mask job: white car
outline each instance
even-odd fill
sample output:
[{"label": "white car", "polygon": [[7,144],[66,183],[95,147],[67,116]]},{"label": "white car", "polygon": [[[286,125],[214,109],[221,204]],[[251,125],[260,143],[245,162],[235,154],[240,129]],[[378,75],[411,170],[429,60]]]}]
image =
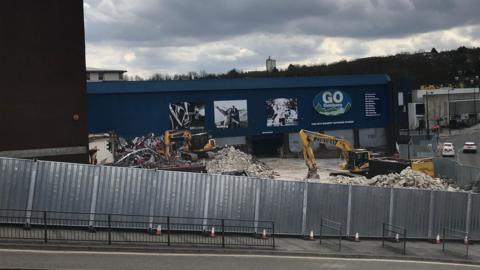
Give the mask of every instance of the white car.
[{"label": "white car", "polygon": [[466,153],[470,152],[472,153],[476,153],[477,151],[477,146],[475,142],[465,142],[463,148],[463,152]]},{"label": "white car", "polygon": [[453,144],[448,142],[444,142],[446,143],[443,143],[442,154],[443,157],[453,157],[455,156],[455,152]]}]

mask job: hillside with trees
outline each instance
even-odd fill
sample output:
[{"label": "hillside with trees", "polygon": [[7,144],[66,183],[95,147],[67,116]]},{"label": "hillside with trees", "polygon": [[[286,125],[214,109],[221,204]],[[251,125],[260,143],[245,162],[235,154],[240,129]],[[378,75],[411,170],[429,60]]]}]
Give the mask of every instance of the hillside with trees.
[{"label": "hillside with trees", "polygon": [[223,74],[209,74],[205,72],[190,72],[186,74],[180,74],[172,76],[159,74],[154,75],[148,80],[184,80],[201,79],[266,77],[319,76],[386,73],[393,78],[407,78],[412,81],[412,86],[417,89],[427,85],[442,86],[454,85],[456,75],[462,78],[463,82],[455,82],[456,86],[465,87],[470,86],[469,78],[480,75],[480,48],[472,48],[460,47],[454,50],[439,52],[434,48],[429,52],[401,53],[396,55],[380,57],[371,57],[358,59],[350,61],[341,61],[329,64],[315,65],[310,66],[290,64],[287,69],[274,70],[273,72],[259,71],[241,71],[233,69]]}]

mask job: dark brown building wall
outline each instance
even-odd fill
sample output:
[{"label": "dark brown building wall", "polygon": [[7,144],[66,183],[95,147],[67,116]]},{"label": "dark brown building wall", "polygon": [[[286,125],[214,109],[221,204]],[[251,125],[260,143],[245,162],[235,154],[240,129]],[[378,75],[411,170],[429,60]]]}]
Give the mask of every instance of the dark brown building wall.
[{"label": "dark brown building wall", "polygon": [[[65,161],[89,162],[86,152],[88,146],[85,65],[85,50],[83,0],[2,0],[0,11],[0,153],[10,150],[50,149],[47,159],[62,160],[62,156],[72,147],[76,147],[73,153],[65,156]],[[61,156],[52,155],[52,149],[62,148]],[[83,146],[86,153],[78,153],[78,146]],[[78,120],[74,120],[74,115],[78,115]]]}]

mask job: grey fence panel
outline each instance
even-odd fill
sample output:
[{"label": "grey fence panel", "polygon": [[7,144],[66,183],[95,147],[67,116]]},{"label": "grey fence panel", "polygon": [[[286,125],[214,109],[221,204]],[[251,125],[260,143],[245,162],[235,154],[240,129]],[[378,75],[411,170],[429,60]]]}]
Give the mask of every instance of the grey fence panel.
[{"label": "grey fence panel", "polygon": [[132,168],[112,167],[106,167],[102,166],[100,169],[98,191],[95,212],[98,213],[108,213],[130,215],[149,215],[149,200],[147,191],[150,189],[150,182],[149,175],[154,172],[150,170],[144,170]]},{"label": "grey fence panel", "polygon": [[351,230],[352,234],[358,232],[360,236],[377,237],[382,235],[382,222],[389,222],[389,211],[390,189],[376,187],[358,186],[352,186],[352,205]]},{"label": "grey fence panel", "polygon": [[[158,171],[116,167],[104,167],[54,162],[21,160],[0,158],[0,208],[19,209],[26,209],[31,185],[34,187],[32,200],[33,210],[65,211],[69,212],[126,214],[152,216],[171,216],[198,217],[201,224],[204,217],[230,218],[251,220],[255,219],[275,221],[275,233],[302,234],[305,220],[307,232],[312,229],[317,232],[321,216],[341,222],[347,227],[349,186],[317,183],[259,179],[244,177],[200,174],[183,172]],[[444,226],[465,230],[469,227],[472,238],[480,239],[480,194],[471,194],[470,216],[467,215],[468,193],[462,192],[447,192],[406,189],[396,189],[362,186],[352,186],[350,225],[350,233],[359,232],[361,236],[381,236],[381,222],[390,222],[407,228],[409,237],[426,238],[441,232]],[[436,173],[455,162],[435,159]],[[465,179],[478,177],[478,169],[468,167],[464,174]],[[93,222],[97,215],[87,215],[88,221]],[[304,194],[306,194],[306,214],[304,217]]]},{"label": "grey fence panel", "polygon": [[32,169],[34,162],[30,160],[11,159],[5,158],[0,158],[0,209],[17,209],[21,210],[26,209],[27,205],[30,184]]},{"label": "grey fence panel", "polygon": [[465,187],[467,185],[471,184],[471,172],[470,168],[465,166],[457,165],[456,170],[456,177],[455,175],[456,184],[461,187]]},{"label": "grey fence panel", "polygon": [[478,240],[480,240],[480,194],[471,194],[472,199],[471,203],[472,203],[471,211],[470,226],[470,231],[469,231],[471,239]]},{"label": "grey fence panel", "polygon": [[[407,144],[400,144],[398,145],[399,149],[398,148],[399,152],[400,158],[404,159],[408,159],[409,155],[409,145]],[[411,158],[412,154],[410,151],[410,156]]]},{"label": "grey fence panel", "polygon": [[153,214],[156,216],[165,216],[192,217],[199,218],[203,217],[206,192],[206,185],[208,176],[203,174],[168,171],[158,171],[155,183],[155,193],[154,191],[155,200]]},{"label": "grey fence panel", "polygon": [[94,166],[87,165],[56,162],[38,161],[37,174],[32,210],[43,210],[67,212],[74,212],[89,213],[92,195]]},{"label": "grey fence panel", "polygon": [[408,237],[421,238],[428,238],[429,224],[430,190],[399,189],[395,188],[393,191],[393,200],[392,223],[399,226],[405,227],[407,230]]},{"label": "grey fence panel", "polygon": [[215,218],[226,218],[235,219],[254,220],[255,216],[255,182],[262,180],[250,178],[234,176],[212,175],[210,185],[208,216]]},{"label": "grey fence panel", "polygon": [[460,165],[456,165],[456,184],[462,188],[469,187],[475,182],[479,180],[480,180],[480,168],[473,167]]},{"label": "grey fence panel", "polygon": [[308,191],[307,212],[307,232],[313,229],[316,234],[319,230],[321,218],[327,218],[343,224],[342,232],[346,235],[346,229],[348,206],[348,185],[321,184],[317,183],[309,183]]},{"label": "grey fence panel", "polygon": [[291,181],[268,180],[262,179],[261,184],[259,217],[260,220],[273,220],[275,223],[275,232],[279,233],[302,234],[302,229],[303,205],[304,183]]},{"label": "grey fence panel", "polygon": [[433,159],[434,163],[434,172],[436,177],[454,179],[456,179],[456,164],[455,160],[453,160],[442,158],[435,158]]},{"label": "grey fence panel", "polygon": [[460,192],[452,192],[434,191],[434,198],[433,227],[432,231],[433,235],[441,234],[444,226],[460,230],[466,230],[466,219],[467,205],[468,193]]},{"label": "grey fence panel", "polygon": [[417,145],[399,144],[399,150],[400,158],[404,159],[415,158],[420,158],[433,157],[435,153],[432,151],[432,147],[425,145]]}]

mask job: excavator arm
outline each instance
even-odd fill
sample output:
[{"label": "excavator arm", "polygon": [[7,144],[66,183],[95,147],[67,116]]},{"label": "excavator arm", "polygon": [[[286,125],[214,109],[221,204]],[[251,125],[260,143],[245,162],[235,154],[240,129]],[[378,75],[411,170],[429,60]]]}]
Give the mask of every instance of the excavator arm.
[{"label": "excavator arm", "polygon": [[348,157],[348,153],[353,149],[351,144],[346,140],[329,135],[317,132],[310,131],[302,129],[299,133],[299,136],[303,146],[303,154],[308,170],[307,178],[319,178],[318,171],[313,150],[312,145],[314,141],[318,141],[323,144],[333,145],[341,150],[343,155],[343,162],[340,167],[343,169],[347,169]]},{"label": "excavator arm", "polygon": [[190,143],[192,135],[190,131],[186,130],[182,130],[174,131],[167,130],[165,131],[164,132],[164,147],[165,145],[164,151],[164,155],[168,161],[171,157],[171,143],[172,139],[180,137],[183,137],[185,141],[186,147],[190,149]]},{"label": "excavator arm", "polygon": [[308,168],[308,171],[307,178],[312,179],[318,179],[319,177],[317,170],[317,168],[314,153],[312,147],[313,140],[307,135],[303,129],[299,132],[299,136],[303,146],[303,153],[304,159]]}]

